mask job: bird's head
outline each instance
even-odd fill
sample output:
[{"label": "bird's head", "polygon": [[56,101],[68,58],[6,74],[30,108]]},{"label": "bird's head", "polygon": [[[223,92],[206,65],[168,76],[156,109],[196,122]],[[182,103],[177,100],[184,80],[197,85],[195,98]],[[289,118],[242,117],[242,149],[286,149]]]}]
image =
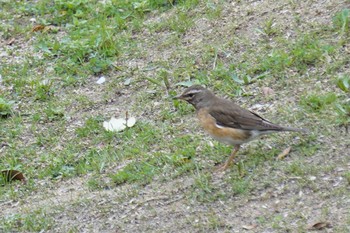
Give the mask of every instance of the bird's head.
[{"label": "bird's head", "polygon": [[209,90],[199,85],[195,85],[188,87],[182,94],[173,98],[177,99],[184,100],[191,104],[197,109],[207,106],[213,98],[214,97],[215,98],[214,94]]}]

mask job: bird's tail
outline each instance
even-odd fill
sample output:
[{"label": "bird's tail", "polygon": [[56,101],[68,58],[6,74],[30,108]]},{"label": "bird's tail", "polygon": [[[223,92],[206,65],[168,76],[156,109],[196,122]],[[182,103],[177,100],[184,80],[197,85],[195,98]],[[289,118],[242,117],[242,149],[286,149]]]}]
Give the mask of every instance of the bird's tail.
[{"label": "bird's tail", "polygon": [[296,132],[309,133],[309,130],[300,128],[286,127],[282,126],[284,127],[281,127],[281,130],[284,131],[291,131]]}]

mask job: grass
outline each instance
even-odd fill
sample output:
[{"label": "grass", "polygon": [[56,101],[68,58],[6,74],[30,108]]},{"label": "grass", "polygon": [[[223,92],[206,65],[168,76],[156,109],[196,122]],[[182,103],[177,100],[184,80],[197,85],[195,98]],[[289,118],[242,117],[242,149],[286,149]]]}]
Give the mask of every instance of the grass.
[{"label": "grass", "polygon": [[345,36],[349,33],[349,9],[346,8],[336,14],[333,18],[333,25],[335,29],[339,31],[340,35]]},{"label": "grass", "polygon": [[301,100],[301,104],[305,106],[306,107],[313,109],[311,110],[316,112],[319,111],[324,110],[332,104],[337,101],[337,96],[333,93],[327,93],[323,95],[316,94],[312,94],[308,96],[303,97]]},{"label": "grass", "polygon": [[[3,203],[19,199],[21,206],[33,195],[49,192],[40,183],[60,184],[82,178],[89,193],[119,190],[130,186],[135,187],[131,193],[125,192],[121,202],[126,202],[150,191],[150,187],[180,181],[190,185],[171,192],[186,195],[186,201],[205,206],[212,204],[220,210],[220,202],[242,203],[263,190],[290,184],[283,189],[286,193],[309,189],[316,193],[323,190],[316,181],[308,180],[310,176],[331,176],[334,168],[348,162],[339,151],[329,151],[329,144],[344,146],[346,136],[335,133],[339,126],[349,126],[349,89],[348,62],[349,56],[344,47],[349,37],[349,10],[344,8],[334,12],[328,24],[316,24],[298,21],[305,28],[293,29],[291,37],[287,38],[285,24],[278,16],[269,16],[255,23],[254,29],[241,20],[256,13],[254,8],[241,9],[246,16],[238,17],[225,2],[188,0],[184,1],[153,0],[137,1],[39,1],[4,1],[0,16],[4,23],[0,27],[2,42],[15,38],[14,44],[4,46],[0,52],[7,55],[0,70],[0,170],[11,169],[22,171],[28,179],[27,186],[15,182],[8,184],[1,180],[0,198]],[[310,135],[289,134],[268,137],[246,145],[240,152],[235,165],[223,178],[212,172],[215,166],[224,162],[230,152],[230,147],[209,140],[195,124],[193,107],[171,98],[193,83],[200,83],[248,108],[256,104],[264,106],[259,109],[265,117],[311,129]],[[69,210],[57,208],[57,214],[40,206],[13,214],[7,214],[0,218],[0,229],[5,232],[16,231],[51,231],[58,225],[56,216]],[[102,127],[103,121],[113,116],[123,116],[126,110],[138,119],[136,126],[117,133],[106,132]],[[231,228],[218,212],[212,211],[205,222],[197,224],[197,229],[216,230]],[[262,227],[279,230],[292,229],[279,213],[272,216],[262,216],[257,220]],[[294,148],[284,161],[276,161],[276,157],[288,143]],[[270,86],[277,95],[266,97],[259,94],[260,87]],[[107,81],[102,86],[95,83],[100,76],[105,76]],[[346,187],[342,182],[336,194],[342,196]],[[349,174],[345,172],[342,176],[349,185]],[[39,25],[48,30],[32,30]],[[326,166],[316,159],[330,161]],[[77,207],[86,201],[77,199]],[[107,213],[112,211],[111,206],[105,206]],[[294,182],[291,177],[302,177]],[[306,230],[300,224],[297,229]],[[327,154],[335,158],[326,159]],[[75,225],[70,229],[81,229]]]},{"label": "grass", "polygon": [[12,106],[14,103],[13,101],[9,101],[5,99],[1,98],[0,99],[0,116],[5,117],[9,116],[13,113]]},{"label": "grass", "polygon": [[45,215],[45,210],[37,210],[32,213],[26,214],[17,214],[10,216],[9,216],[2,220],[2,230],[6,232],[10,232],[13,231],[14,227],[19,231],[24,231],[22,232],[29,231],[34,232],[44,230],[51,230],[53,226],[53,222],[54,222],[52,218],[47,218],[46,213]]}]

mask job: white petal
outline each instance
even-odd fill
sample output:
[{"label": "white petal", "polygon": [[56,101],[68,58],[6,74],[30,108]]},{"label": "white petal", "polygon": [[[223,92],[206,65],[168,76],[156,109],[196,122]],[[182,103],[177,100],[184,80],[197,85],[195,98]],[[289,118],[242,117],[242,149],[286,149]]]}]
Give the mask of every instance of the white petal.
[{"label": "white petal", "polygon": [[135,125],[136,121],[136,118],[134,117],[130,117],[127,121],[126,123],[127,127],[131,127]]},{"label": "white petal", "polygon": [[106,80],[104,76],[102,76],[95,82],[98,84],[103,84]]},{"label": "white petal", "polygon": [[115,130],[116,132],[124,130],[126,127],[126,120],[121,118],[115,119],[117,118],[112,117],[110,121],[110,123],[114,132]]},{"label": "white petal", "polygon": [[131,78],[127,78],[124,82],[125,87],[126,86],[130,85],[131,81]]},{"label": "white petal", "polygon": [[121,118],[117,119],[113,117],[109,120],[111,121],[107,121],[103,122],[103,126],[106,130],[110,131],[117,132],[124,130],[126,127],[126,120]]},{"label": "white petal", "polygon": [[109,123],[109,121],[104,121],[103,123],[103,127],[108,131],[112,131],[112,129]]}]

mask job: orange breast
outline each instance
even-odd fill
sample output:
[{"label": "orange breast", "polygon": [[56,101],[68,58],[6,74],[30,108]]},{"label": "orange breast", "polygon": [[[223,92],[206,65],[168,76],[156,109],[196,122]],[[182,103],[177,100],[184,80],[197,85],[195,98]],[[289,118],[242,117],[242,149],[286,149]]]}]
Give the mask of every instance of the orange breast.
[{"label": "orange breast", "polygon": [[250,141],[251,137],[249,132],[245,130],[237,129],[226,127],[219,126],[216,124],[216,120],[209,114],[208,115],[208,110],[205,108],[203,108],[198,111],[197,112],[197,116],[201,125],[210,136],[217,140],[230,145],[235,145],[244,143],[248,141]]}]

